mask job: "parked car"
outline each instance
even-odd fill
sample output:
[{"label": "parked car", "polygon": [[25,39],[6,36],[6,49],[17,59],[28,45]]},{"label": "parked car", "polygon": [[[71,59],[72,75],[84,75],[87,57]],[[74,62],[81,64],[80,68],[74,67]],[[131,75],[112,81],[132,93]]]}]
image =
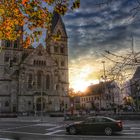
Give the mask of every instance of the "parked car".
[{"label": "parked car", "polygon": [[109,136],[110,135],[115,132],[122,131],[123,128],[122,121],[118,120],[115,120],[111,118],[102,116],[97,116],[93,117],[89,117],[82,121],[76,122],[73,123],[66,126],[66,132],[68,132],[68,133],[73,135],[79,133],[84,133],[88,134],[97,133],[104,133],[104,134]]}]

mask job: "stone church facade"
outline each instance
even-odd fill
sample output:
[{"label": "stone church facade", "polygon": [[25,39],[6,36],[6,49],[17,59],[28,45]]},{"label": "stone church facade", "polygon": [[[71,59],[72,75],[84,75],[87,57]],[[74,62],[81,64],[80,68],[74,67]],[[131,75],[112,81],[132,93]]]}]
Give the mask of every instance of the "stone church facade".
[{"label": "stone church facade", "polygon": [[1,43],[2,50],[0,54],[0,112],[37,112],[44,111],[42,112],[57,111],[62,111],[70,106],[69,105],[68,88],[69,84],[68,79],[68,56],[67,35],[64,24],[62,20],[61,16],[55,13],[52,20],[51,35],[59,33],[62,37],[56,41],[46,37],[46,49],[40,44],[37,48],[30,47],[25,50],[22,46],[22,42],[23,36],[21,36],[15,41],[2,40]]}]

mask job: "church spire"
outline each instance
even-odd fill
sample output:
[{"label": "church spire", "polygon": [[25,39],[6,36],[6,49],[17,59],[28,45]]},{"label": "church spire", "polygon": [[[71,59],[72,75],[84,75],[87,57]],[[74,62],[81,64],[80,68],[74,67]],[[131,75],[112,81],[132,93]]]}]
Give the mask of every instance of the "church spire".
[{"label": "church spire", "polygon": [[62,26],[65,37],[67,37],[67,34],[64,23],[63,22],[62,17],[60,16],[61,15],[56,12],[53,13],[53,14],[51,26],[51,33],[53,34],[55,31],[57,25],[60,21],[61,26]]}]

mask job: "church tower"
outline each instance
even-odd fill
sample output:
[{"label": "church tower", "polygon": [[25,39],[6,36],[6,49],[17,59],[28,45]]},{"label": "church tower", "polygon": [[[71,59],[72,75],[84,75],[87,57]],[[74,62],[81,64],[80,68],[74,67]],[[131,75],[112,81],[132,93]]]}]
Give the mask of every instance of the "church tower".
[{"label": "church tower", "polygon": [[[54,16],[53,14],[51,29],[49,34],[46,38],[46,47],[51,57],[52,57],[56,64],[58,68],[57,77],[58,77],[58,81],[56,85],[55,84],[56,90],[60,91],[59,92],[59,96],[61,97],[60,102],[60,107],[62,103],[63,104],[68,104],[66,103],[65,102],[65,96],[67,99],[68,95],[68,89],[69,85],[68,78],[68,45],[67,47],[68,39],[67,33],[65,27],[65,26],[61,17],[58,13],[54,12]],[[55,36],[56,36],[56,38],[52,38]]]}]

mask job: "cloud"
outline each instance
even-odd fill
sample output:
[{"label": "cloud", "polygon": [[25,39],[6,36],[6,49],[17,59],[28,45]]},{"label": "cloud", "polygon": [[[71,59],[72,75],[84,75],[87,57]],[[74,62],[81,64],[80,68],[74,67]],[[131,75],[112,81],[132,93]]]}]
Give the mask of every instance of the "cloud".
[{"label": "cloud", "polygon": [[[70,71],[73,70],[79,73],[81,68],[88,63],[89,64],[94,67],[94,73],[97,72],[96,74],[92,74],[93,70],[91,68],[91,72],[87,77],[89,78],[101,72],[102,66],[101,61],[105,59],[101,54],[106,50],[122,55],[126,54],[131,51],[131,35],[133,34],[134,35],[136,39],[136,43],[135,47],[139,52],[139,46],[138,44],[140,43],[139,39],[140,35],[140,19],[139,15],[133,16],[135,12],[132,9],[137,6],[137,2],[134,0],[113,0],[109,5],[95,6],[95,2],[99,2],[98,1],[92,0],[81,0],[81,7],[74,13],[68,13],[64,18],[64,20],[68,34],[69,40],[69,61]],[[107,70],[111,65],[113,63],[108,60],[106,60],[106,64]],[[70,73],[70,77],[74,77],[75,75]],[[79,67],[79,71],[75,68]],[[117,59],[114,57],[112,57],[112,59]]]}]

